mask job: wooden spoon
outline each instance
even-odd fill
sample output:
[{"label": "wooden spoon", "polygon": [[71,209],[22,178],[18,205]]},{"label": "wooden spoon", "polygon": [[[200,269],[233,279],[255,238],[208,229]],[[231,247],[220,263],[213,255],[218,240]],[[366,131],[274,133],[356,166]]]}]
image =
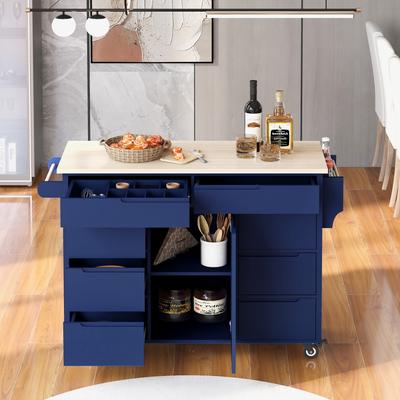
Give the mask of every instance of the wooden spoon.
[{"label": "wooden spoon", "polygon": [[200,220],[200,216],[198,216],[197,221],[197,225],[200,232],[203,238],[206,240],[206,238],[201,226]]},{"label": "wooden spoon", "polygon": [[211,237],[210,236],[210,229],[206,219],[203,214],[198,217],[198,219],[200,227],[200,231],[202,232],[204,237],[206,241],[212,241]]},{"label": "wooden spoon", "polygon": [[223,230],[221,229],[217,229],[217,230],[214,235],[214,240],[215,242],[219,242],[223,241],[223,235],[224,237]]}]

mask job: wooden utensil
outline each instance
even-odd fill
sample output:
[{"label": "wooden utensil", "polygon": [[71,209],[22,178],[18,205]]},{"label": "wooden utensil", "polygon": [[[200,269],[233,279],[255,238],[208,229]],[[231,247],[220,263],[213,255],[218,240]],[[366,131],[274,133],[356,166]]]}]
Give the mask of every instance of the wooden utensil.
[{"label": "wooden utensil", "polygon": [[220,229],[224,226],[225,215],[223,214],[218,214],[217,217],[217,228]]},{"label": "wooden utensil", "polygon": [[198,218],[198,225],[199,229],[206,241],[212,241],[210,234],[209,226],[205,217],[203,216],[205,215],[200,215]]},{"label": "wooden utensil", "polygon": [[225,217],[224,222],[224,230],[225,232],[224,239],[226,238],[230,228],[231,222],[231,214],[229,214]]},{"label": "wooden utensil", "polygon": [[200,216],[198,216],[197,221],[197,225],[200,232],[205,240],[206,240],[204,232],[203,233],[200,221]]},{"label": "wooden utensil", "polygon": [[211,227],[213,217],[212,214],[205,214],[205,218],[209,226],[210,229]]},{"label": "wooden utensil", "polygon": [[221,229],[217,229],[217,230],[214,235],[214,241],[216,242],[220,242],[224,240],[223,235],[224,237],[223,230]]}]

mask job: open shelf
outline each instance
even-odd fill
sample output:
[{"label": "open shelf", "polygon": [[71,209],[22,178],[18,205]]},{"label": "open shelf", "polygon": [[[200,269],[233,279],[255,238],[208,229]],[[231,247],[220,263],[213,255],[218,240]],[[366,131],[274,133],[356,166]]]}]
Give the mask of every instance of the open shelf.
[{"label": "open shelf", "polygon": [[152,336],[150,342],[165,343],[199,344],[212,344],[231,343],[231,334],[229,321],[219,322],[221,323],[202,323],[192,320],[181,322],[166,322],[158,321],[153,317],[152,328]]},{"label": "open shelf", "polygon": [[228,263],[226,266],[219,268],[211,268],[205,267],[200,264],[200,246],[197,246],[185,253],[179,255],[174,258],[164,262],[161,264],[156,266],[152,265],[152,276],[231,276],[231,271],[230,263],[228,258]]}]

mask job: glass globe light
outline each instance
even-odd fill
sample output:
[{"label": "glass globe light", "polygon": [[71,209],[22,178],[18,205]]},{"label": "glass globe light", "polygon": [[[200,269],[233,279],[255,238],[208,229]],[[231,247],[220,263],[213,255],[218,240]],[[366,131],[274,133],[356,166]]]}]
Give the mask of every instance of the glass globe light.
[{"label": "glass globe light", "polygon": [[69,15],[65,14],[65,12],[62,13],[62,14],[54,18],[53,22],[52,23],[52,29],[55,34],[60,37],[68,37],[72,35],[75,31],[76,27],[76,23],[74,19]]},{"label": "glass globe light", "polygon": [[110,24],[107,18],[97,12],[96,14],[87,19],[86,24],[86,29],[89,34],[94,37],[101,37],[105,36],[108,32],[110,28]]}]

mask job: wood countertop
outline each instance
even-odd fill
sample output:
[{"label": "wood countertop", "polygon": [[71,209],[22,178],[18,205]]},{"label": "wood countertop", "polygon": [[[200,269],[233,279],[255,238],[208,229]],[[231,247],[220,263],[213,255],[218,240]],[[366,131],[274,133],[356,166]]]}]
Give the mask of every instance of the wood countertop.
[{"label": "wood countertop", "polygon": [[69,141],[66,146],[57,171],[60,174],[327,174],[328,172],[319,142],[311,141],[295,142],[293,154],[283,155],[281,160],[277,162],[264,162],[259,159],[240,159],[236,157],[236,141],[179,141],[173,142],[173,146],[183,147],[185,153],[197,149],[201,150],[209,162],[205,164],[198,160],[184,165],[180,165],[158,161],[137,164],[117,162],[109,158],[104,147],[97,141]]}]

